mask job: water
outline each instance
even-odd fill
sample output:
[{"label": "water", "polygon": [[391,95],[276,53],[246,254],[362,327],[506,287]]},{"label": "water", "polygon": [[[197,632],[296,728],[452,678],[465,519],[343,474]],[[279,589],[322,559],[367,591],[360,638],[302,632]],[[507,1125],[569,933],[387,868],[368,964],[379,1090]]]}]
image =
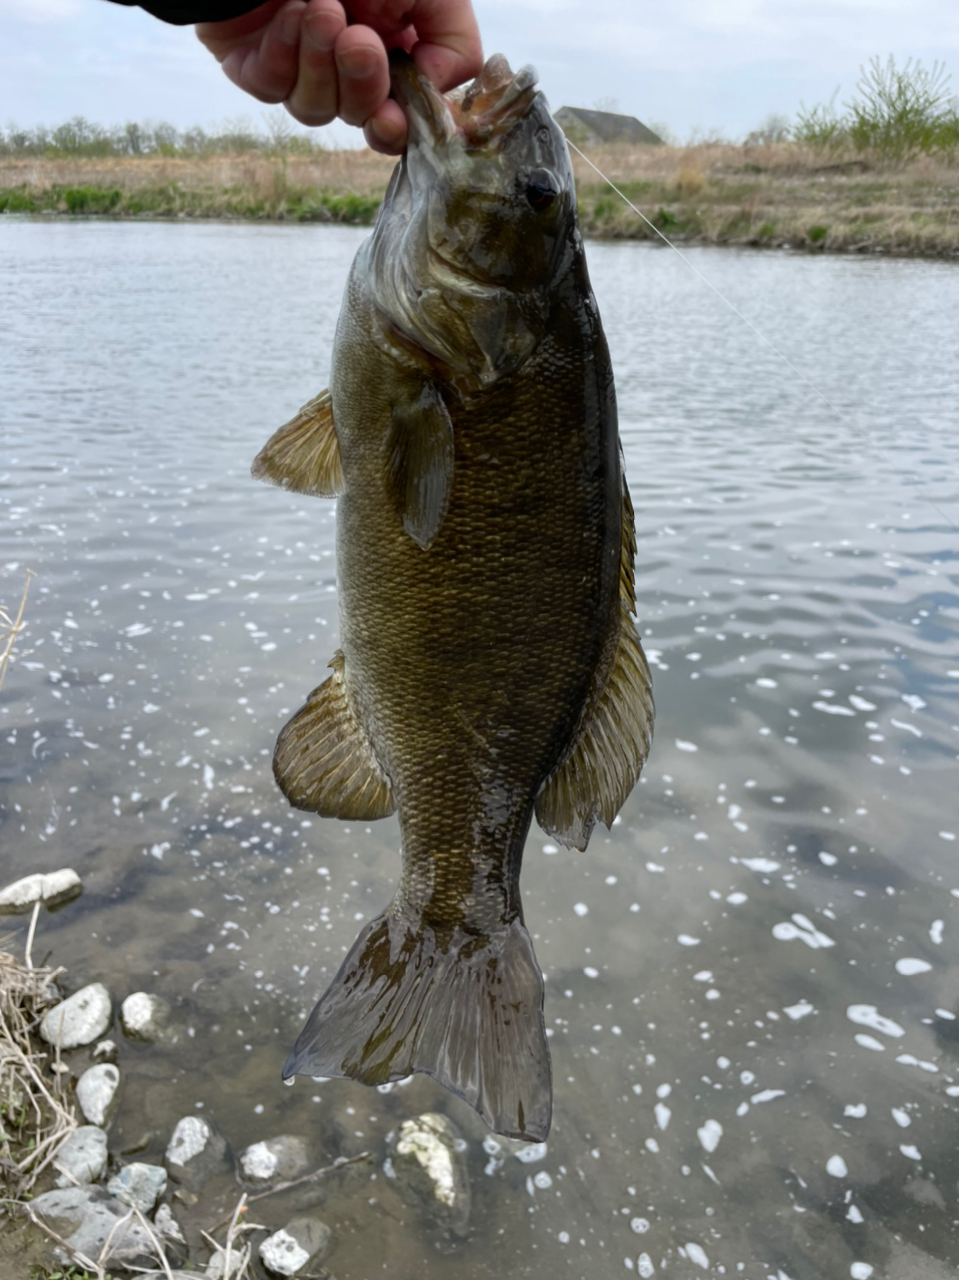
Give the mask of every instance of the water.
[{"label": "water", "polygon": [[[323,386],[345,272],[363,233],[348,229],[4,221],[0,229],[2,406],[0,600],[16,602],[25,567],[36,569],[20,656],[0,697],[3,878],[71,864],[85,879],[83,899],[40,922],[37,947],[68,967],[71,985],[102,978],[118,999],[145,988],[174,1004],[175,1044],[120,1048],[125,1090],[110,1147],[159,1159],[176,1118],[202,1107],[236,1148],[283,1131],[308,1135],[317,1164],[367,1149],[375,1156],[312,1191],[337,1239],[328,1264],[337,1277],[720,1275],[760,1278],[945,1277],[957,1266],[959,809],[954,793],[959,732],[959,534],[956,339],[959,279],[949,264],[691,250],[690,257],[819,385],[850,421],[844,425],[668,252],[641,245],[591,245],[590,260],[617,371],[627,469],[637,514],[640,621],[654,670],[658,717],[653,757],[611,833],[598,828],[587,854],[559,851],[534,828],[523,873],[526,915],[545,974],[555,1088],[554,1124],[545,1156],[528,1164],[490,1141],[473,1113],[422,1076],[384,1095],[347,1082],[278,1084],[285,1051],[363,920],[387,903],[398,872],[397,825],[326,822],[289,810],[268,765],[276,732],[324,674],[337,641],[332,505],[252,484],[248,464],[269,433]],[[448,1239],[402,1200],[382,1169],[386,1136],[404,1117],[433,1107],[450,1116],[466,1136],[473,1205],[468,1236]],[[257,1204],[257,1221],[282,1226],[296,1198]],[[226,1177],[208,1193],[225,1212],[238,1192]],[[189,1232],[219,1217],[204,1200],[205,1220],[177,1205]]]}]

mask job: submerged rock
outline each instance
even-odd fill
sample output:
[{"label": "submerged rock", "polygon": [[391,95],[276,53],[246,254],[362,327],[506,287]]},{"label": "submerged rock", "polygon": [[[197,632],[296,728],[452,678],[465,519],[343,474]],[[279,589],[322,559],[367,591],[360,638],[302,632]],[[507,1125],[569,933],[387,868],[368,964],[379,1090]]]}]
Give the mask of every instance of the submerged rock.
[{"label": "submerged rock", "polygon": [[295,1135],[280,1135],[273,1138],[253,1144],[244,1150],[239,1159],[241,1177],[246,1181],[263,1185],[277,1181],[287,1181],[309,1172],[309,1157],[305,1140]]},{"label": "submerged rock", "polygon": [[177,1124],[165,1153],[165,1161],[170,1174],[174,1179],[195,1186],[206,1180],[224,1160],[227,1150],[225,1139],[214,1128],[211,1123],[202,1117],[193,1115],[182,1118]]},{"label": "submerged rock", "polygon": [[109,1252],[104,1262],[155,1262],[155,1254],[147,1234],[131,1213],[129,1206],[112,1197],[105,1188],[81,1186],[45,1193],[32,1200],[32,1207],[52,1229],[64,1238],[69,1246],[92,1260],[97,1260],[112,1232]]},{"label": "submerged rock", "polygon": [[328,1248],[332,1234],[328,1225],[317,1217],[301,1216],[291,1220],[286,1226],[263,1241],[259,1248],[260,1257],[265,1267],[274,1274],[285,1277],[291,1277],[304,1268],[309,1262],[317,1260]]},{"label": "submerged rock", "polygon": [[388,1175],[395,1178],[399,1189],[405,1198],[426,1208],[437,1221],[460,1232],[467,1223],[470,1210],[470,1191],[464,1155],[466,1144],[450,1121],[440,1114],[426,1113],[418,1117],[404,1121],[388,1141],[391,1153],[384,1170]]},{"label": "submerged rock", "polygon": [[163,1167],[139,1162],[133,1162],[123,1168],[107,1182],[107,1190],[118,1199],[129,1205],[136,1205],[145,1215],[150,1212],[167,1186],[167,1171]]},{"label": "submerged rock", "polygon": [[93,1125],[87,1125],[79,1128],[68,1138],[55,1157],[55,1162],[64,1171],[58,1175],[56,1182],[58,1187],[72,1187],[76,1184],[89,1184],[97,1181],[105,1171],[107,1160],[107,1138],[102,1129]]},{"label": "submerged rock", "polygon": [[82,884],[77,872],[67,868],[55,872],[34,874],[13,882],[0,891],[0,914],[21,914],[30,911],[38,900],[49,909],[79,896],[82,891]]},{"label": "submerged rock", "polygon": [[158,1234],[167,1240],[183,1245],[186,1241],[178,1222],[169,1205],[161,1204],[154,1217],[154,1226]]},{"label": "submerged rock", "polygon": [[115,1062],[117,1058],[118,1054],[116,1043],[111,1039],[105,1039],[96,1045],[92,1052],[93,1058],[98,1062]]},{"label": "submerged rock", "polygon": [[44,1040],[63,1049],[68,1049],[88,1044],[104,1034],[110,1024],[112,1016],[112,1001],[108,990],[102,983],[96,982],[83,988],[47,1011],[39,1026],[40,1034]]},{"label": "submerged rock", "polygon": [[91,1067],[82,1074],[76,1085],[77,1098],[84,1117],[93,1125],[105,1127],[105,1120],[116,1098],[120,1077],[120,1073],[114,1064],[105,1063]]},{"label": "submerged rock", "polygon": [[129,1038],[149,1043],[159,1038],[169,1020],[170,1014],[170,1005],[161,997],[147,992],[136,992],[126,998],[121,1005],[120,1020],[123,1031]]}]

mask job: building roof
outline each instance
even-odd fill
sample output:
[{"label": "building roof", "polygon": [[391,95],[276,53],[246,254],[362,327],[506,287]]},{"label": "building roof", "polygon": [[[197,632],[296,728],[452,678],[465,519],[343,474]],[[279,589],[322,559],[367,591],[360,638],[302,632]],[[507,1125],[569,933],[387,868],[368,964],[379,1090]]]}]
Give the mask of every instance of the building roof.
[{"label": "building roof", "polygon": [[591,141],[637,143],[641,144],[662,145],[662,139],[635,117],[599,110],[563,106],[553,116],[567,134],[571,136],[573,141],[579,141],[575,135],[579,132]]}]

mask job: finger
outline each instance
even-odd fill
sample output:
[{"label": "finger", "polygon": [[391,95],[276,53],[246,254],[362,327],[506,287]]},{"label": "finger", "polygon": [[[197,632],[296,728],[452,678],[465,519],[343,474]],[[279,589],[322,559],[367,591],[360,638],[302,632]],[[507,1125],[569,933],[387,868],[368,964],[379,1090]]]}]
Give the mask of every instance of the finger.
[{"label": "finger", "polygon": [[285,103],[289,112],[303,124],[313,127],[326,124],[337,116],[339,101],[338,72],[333,50],[337,41],[347,26],[345,11],[338,0],[309,0],[302,23],[299,53],[299,69],[295,85]]},{"label": "finger", "polygon": [[407,144],[408,126],[405,115],[397,102],[390,98],[367,121],[364,127],[364,133],[367,143],[373,150],[390,155],[399,155]]},{"label": "finger", "polygon": [[222,64],[224,71],[233,82],[259,100],[270,103],[282,102],[289,96],[295,84],[299,67],[300,30],[306,6],[303,0],[292,0],[274,14],[259,43],[252,48],[238,48],[227,55]]},{"label": "finger", "polygon": [[386,50],[380,37],[368,27],[358,25],[347,28],[338,39],[334,50],[339,82],[339,115],[348,124],[363,125],[388,98],[390,86],[388,62]]},{"label": "finger", "polygon": [[195,25],[195,32],[199,40],[222,62],[226,55],[241,44],[251,48],[256,32],[264,30],[275,14],[287,0],[267,0],[269,1],[236,18],[223,21],[202,22]]},{"label": "finger", "polygon": [[419,39],[413,50],[413,56],[417,65],[443,93],[478,74],[483,66],[482,46],[478,27],[470,0],[416,0],[415,6],[409,11],[408,18],[414,22]]}]

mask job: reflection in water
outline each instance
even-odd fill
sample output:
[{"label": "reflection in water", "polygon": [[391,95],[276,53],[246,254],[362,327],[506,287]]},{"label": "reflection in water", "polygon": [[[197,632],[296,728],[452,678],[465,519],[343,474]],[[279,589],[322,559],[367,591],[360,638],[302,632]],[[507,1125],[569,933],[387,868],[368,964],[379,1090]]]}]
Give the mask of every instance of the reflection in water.
[{"label": "reflection in water", "polygon": [[[6,223],[0,253],[10,301],[0,320],[4,394],[1,466],[0,595],[11,600],[27,566],[37,569],[24,650],[0,697],[3,876],[72,864],[85,879],[85,897],[43,923],[41,938],[77,984],[101,977],[118,998],[145,987],[175,1004],[176,1043],[122,1048],[125,1094],[110,1146],[158,1158],[176,1119],[202,1105],[237,1147],[282,1131],[309,1134],[317,1160],[370,1148],[378,1158],[313,1191],[338,1239],[329,1264],[338,1277],[393,1276],[582,1275],[947,1276],[959,1261],[956,1220],[958,820],[951,792],[959,741],[956,532],[925,499],[957,518],[956,381],[947,338],[959,325],[953,266],[691,250],[697,263],[879,447],[844,427],[670,255],[642,245],[592,246],[589,259],[616,365],[628,472],[637,513],[639,613],[656,680],[657,737],[647,772],[610,834],[597,830],[587,854],[566,853],[534,831],[526,851],[525,912],[546,977],[556,1110],[547,1150],[521,1162],[458,1102],[424,1077],[380,1093],[342,1080],[278,1085],[286,1049],[364,920],[387,904],[399,868],[397,828],[304,819],[276,791],[268,766],[274,738],[337,646],[332,505],[254,486],[246,469],[266,434],[321,388],[344,276],[361,234],[350,229]],[[448,1242],[407,1206],[382,1170],[387,1132],[429,1107],[449,1115],[469,1141],[471,1233]],[[264,1223],[287,1221],[290,1202],[259,1205]]]}]

